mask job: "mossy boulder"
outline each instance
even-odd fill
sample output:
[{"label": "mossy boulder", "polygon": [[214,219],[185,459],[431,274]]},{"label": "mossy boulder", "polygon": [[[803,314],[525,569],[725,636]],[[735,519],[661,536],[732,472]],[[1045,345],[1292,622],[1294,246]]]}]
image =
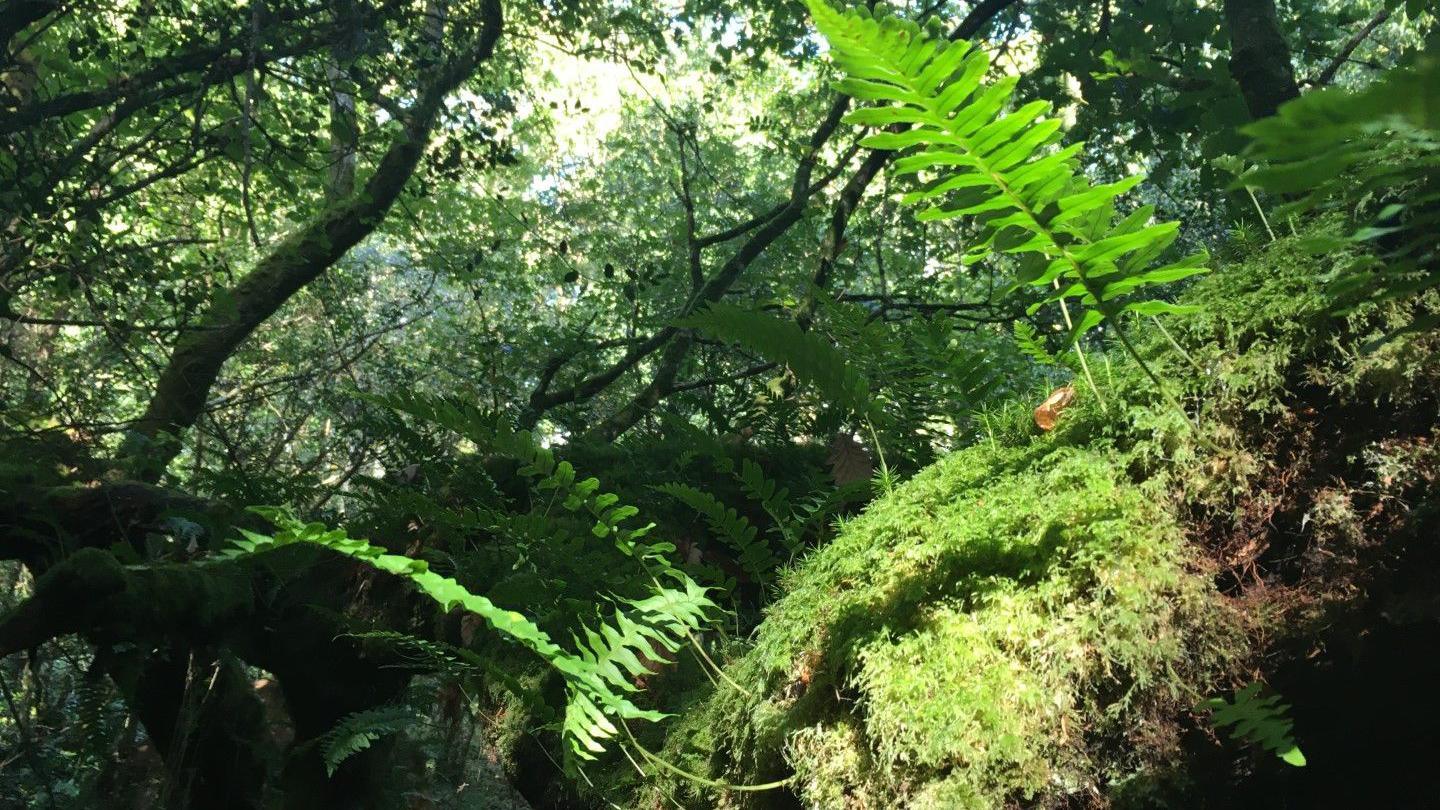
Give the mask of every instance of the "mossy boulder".
[{"label": "mossy boulder", "polygon": [[704,713],[688,718],[672,734],[672,752],[692,725],[719,739],[707,768],[741,781],[767,780],[795,771],[794,791],[809,805],[825,807],[993,807],[1010,797],[1084,788],[1116,763],[1097,760],[1096,741],[1154,735],[1166,717],[1204,696],[1194,688],[1224,669],[1244,644],[1237,618],[1213,592],[1201,558],[1191,551],[1169,508],[1131,480],[1111,455],[1048,441],[1022,448],[976,447],[951,455],[880,500],[786,578],[786,594],[765,617],[756,644],[730,672],[751,694],[719,690]]},{"label": "mossy boulder", "polygon": [[[1195,286],[1187,296],[1200,313],[1170,322],[1168,336],[1146,327],[1141,353],[1170,390],[1164,397],[1134,362],[1118,354],[1096,367],[1102,403],[1086,389],[1052,434],[1023,428],[1035,403],[1016,403],[1005,428],[940,461],[881,498],[783,577],[782,594],[726,669],[740,689],[723,686],[686,710],[670,729],[662,756],[705,781],[656,773],[631,797],[636,807],[795,806],[834,808],[951,808],[1143,801],[1149,792],[1184,769],[1183,734],[1195,728],[1194,704],[1251,676],[1281,606],[1243,596],[1222,534],[1253,519],[1258,502],[1272,518],[1294,493],[1269,482],[1295,458],[1284,449],[1297,436],[1318,436],[1316,409],[1379,408],[1434,426],[1435,338],[1415,333],[1370,350],[1363,346],[1404,326],[1435,302],[1420,300],[1337,314],[1324,290],[1330,272],[1349,257],[1308,255],[1294,239],[1253,250]],[[1350,426],[1356,453],[1388,441],[1376,431]],[[1264,537],[1243,564],[1265,565]],[[735,787],[786,780],[782,789],[751,791]]]}]

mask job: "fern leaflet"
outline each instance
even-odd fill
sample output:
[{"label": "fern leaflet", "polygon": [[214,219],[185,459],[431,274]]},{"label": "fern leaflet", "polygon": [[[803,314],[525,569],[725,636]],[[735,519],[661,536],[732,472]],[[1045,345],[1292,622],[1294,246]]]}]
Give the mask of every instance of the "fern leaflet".
[{"label": "fern leaflet", "polygon": [[787,552],[792,556],[800,551],[801,538],[798,532],[800,528],[795,512],[790,502],[788,488],[778,487],[776,482],[766,478],[759,464],[749,459],[743,459],[740,470],[735,476],[747,496],[762,507],[774,522],[773,531],[777,532]]},{"label": "fern leaflet", "polygon": [[879,104],[850,111],[844,120],[867,127],[909,127],[867,135],[861,144],[874,149],[915,150],[894,162],[899,175],[932,175],[923,187],[904,196],[907,204],[929,203],[917,218],[930,221],[969,216],[980,232],[965,261],[974,263],[996,252],[1024,257],[1031,265],[1019,282],[1054,290],[1046,301],[1077,300],[1085,309],[1070,331],[1072,341],[1104,321],[1110,321],[1126,350],[1144,366],[1117,320],[1124,311],[1152,315],[1185,309],[1159,300],[1130,300],[1135,292],[1204,272],[1208,256],[1202,252],[1171,264],[1153,265],[1178,236],[1178,222],[1150,223],[1154,207],[1143,207],[1116,221],[1114,201],[1142,181],[1140,175],[1093,187],[1077,170],[1082,143],[1059,148],[1060,121],[1043,117],[1050,104],[1037,100],[1003,115],[1019,77],[1009,76],[988,86],[981,83],[990,66],[987,53],[965,41],[951,42],[928,34],[913,22],[871,15],[863,8],[841,14],[823,0],[806,0],[818,29],[830,44],[832,59],[848,74],[836,87],[854,98]]},{"label": "fern leaflet", "polygon": [[1230,734],[1233,739],[1244,739],[1274,753],[1289,765],[1304,767],[1307,761],[1292,737],[1293,724],[1288,715],[1289,706],[1280,703],[1280,695],[1258,696],[1261,686],[1257,681],[1235,692],[1233,703],[1220,698],[1213,698],[1202,703],[1199,707],[1212,711],[1211,724],[1217,728],[1232,726]]},{"label": "fern leaflet", "polygon": [[1055,365],[1059,362],[1045,347],[1043,339],[1033,325],[1024,321],[1015,321],[1012,327],[1016,344],[1023,353],[1042,365]]}]

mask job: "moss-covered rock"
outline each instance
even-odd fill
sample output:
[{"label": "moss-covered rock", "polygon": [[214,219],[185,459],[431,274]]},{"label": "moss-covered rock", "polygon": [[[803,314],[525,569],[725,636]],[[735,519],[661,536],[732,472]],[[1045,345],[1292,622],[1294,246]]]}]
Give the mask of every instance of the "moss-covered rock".
[{"label": "moss-covered rock", "polygon": [[1123,467],[1107,454],[1042,440],[1026,447],[994,449],[985,444],[951,455],[882,499],[787,577],[786,595],[765,618],[755,646],[731,672],[752,694],[720,690],[704,713],[685,722],[720,731],[712,767],[739,780],[767,779],[795,770],[794,789],[806,803],[824,807],[992,807],[1009,797],[1086,788],[1113,763],[1097,761],[1097,741],[1152,734],[1147,724],[1197,700],[1195,685],[1212,679],[1244,644],[1234,616],[1208,586],[1202,561],[1189,550],[1169,508],[1127,479]]},{"label": "moss-covered rock", "polygon": [[[1413,334],[1370,352],[1360,347],[1404,325],[1431,302],[1406,302],[1336,315],[1324,290],[1329,270],[1346,257],[1314,257],[1284,239],[1212,274],[1186,296],[1201,312],[1169,323],[1169,336],[1147,327],[1142,352],[1172,392],[1162,397],[1131,360],[1117,355],[1096,366],[1104,405],[1086,391],[1050,435],[1010,427],[944,459],[878,501],[785,576],[783,591],[749,645],[726,670],[743,689],[722,687],[672,726],[663,753],[669,761],[708,780],[746,785],[788,778],[783,791],[744,791],[658,774],[634,795],[634,806],[763,806],[955,808],[1110,800],[1143,802],[1183,775],[1181,738],[1196,699],[1231,686],[1263,649],[1264,625],[1283,609],[1266,600],[1236,598],[1239,566],[1263,565],[1269,520],[1295,505],[1295,490],[1270,485],[1293,461],[1296,436],[1318,436],[1316,408],[1380,408],[1434,424],[1435,339]],[[1365,535],[1344,499],[1332,493],[1302,505],[1327,529]],[[1401,457],[1376,430],[1353,429],[1356,454],[1378,469]],[[1241,534],[1256,545],[1236,549]]]}]

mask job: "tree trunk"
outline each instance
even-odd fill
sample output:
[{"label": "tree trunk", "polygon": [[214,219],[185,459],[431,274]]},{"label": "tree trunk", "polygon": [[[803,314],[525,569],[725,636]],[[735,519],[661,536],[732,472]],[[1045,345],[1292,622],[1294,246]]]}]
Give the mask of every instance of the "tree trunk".
[{"label": "tree trunk", "polygon": [[161,808],[205,807],[220,810],[255,810],[260,807],[266,775],[266,758],[261,748],[265,728],[262,710],[241,664],[230,657],[175,645],[143,657],[135,653],[107,661],[107,668],[166,764],[166,783]]},{"label": "tree trunk", "polygon": [[1239,86],[1252,118],[1259,119],[1274,115],[1280,105],[1300,95],[1287,42],[1280,28],[1274,0],[1225,0],[1224,11],[1231,40],[1230,73]]}]

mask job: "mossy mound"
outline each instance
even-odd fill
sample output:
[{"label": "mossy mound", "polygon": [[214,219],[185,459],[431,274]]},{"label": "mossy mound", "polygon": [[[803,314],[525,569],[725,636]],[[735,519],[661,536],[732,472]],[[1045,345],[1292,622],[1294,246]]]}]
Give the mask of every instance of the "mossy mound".
[{"label": "mossy mound", "polygon": [[754,694],[719,691],[705,714],[689,718],[672,734],[671,751],[691,727],[720,737],[715,772],[760,781],[795,771],[794,788],[807,805],[826,807],[994,807],[1009,797],[1083,788],[1119,763],[1094,742],[1152,736],[1160,720],[1202,697],[1193,684],[1208,682],[1245,645],[1235,616],[1212,591],[1201,559],[1190,551],[1168,507],[1129,479],[1111,455],[1049,442],[1022,448],[976,447],[950,456],[879,501],[788,577],[785,595],[767,615],[755,646],[730,673]]},{"label": "mossy mound", "polygon": [[[1324,290],[1328,272],[1347,257],[1311,257],[1288,239],[1258,250],[1196,285],[1187,297],[1203,311],[1170,324],[1171,335],[1152,334],[1141,353],[1172,392],[1164,398],[1134,363],[1118,355],[1096,366],[1104,405],[1084,394],[1049,435],[1019,428],[1035,403],[1017,403],[1011,428],[942,460],[876,502],[784,578],[783,596],[770,608],[754,640],[726,670],[744,689],[722,688],[682,714],[667,737],[663,756],[680,767],[716,782],[754,784],[789,778],[784,790],[744,791],[660,775],[640,787],[633,806],[758,806],[955,808],[1069,804],[1142,796],[1184,769],[1181,735],[1194,725],[1189,706],[1238,682],[1266,649],[1258,640],[1279,607],[1240,597],[1220,527],[1244,526],[1268,491],[1266,478],[1289,462],[1281,449],[1315,408],[1383,408],[1433,425],[1434,338],[1416,333],[1368,353],[1358,347],[1403,325],[1434,302],[1406,302],[1337,316]],[[1351,428],[1358,449],[1382,442],[1381,431]],[[1172,403],[1178,399],[1198,415],[1198,431]],[[1242,563],[1260,565],[1267,543]]]}]

